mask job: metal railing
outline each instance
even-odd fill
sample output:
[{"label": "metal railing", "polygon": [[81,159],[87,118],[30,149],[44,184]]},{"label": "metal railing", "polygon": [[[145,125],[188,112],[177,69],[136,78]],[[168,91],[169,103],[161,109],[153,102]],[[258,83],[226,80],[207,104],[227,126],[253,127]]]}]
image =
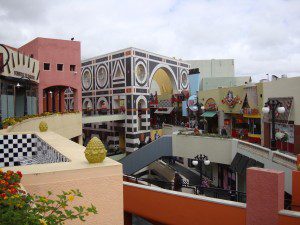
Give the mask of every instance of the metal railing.
[{"label": "metal railing", "polygon": [[[190,186],[187,182],[183,182],[183,183],[179,191],[190,193],[197,195],[203,195],[207,197],[217,198],[220,199],[246,203],[246,193],[241,192],[233,190],[229,190],[218,188],[212,187],[208,187]],[[174,190],[174,182],[165,181],[156,179],[146,178],[139,178],[132,176],[123,175],[124,180],[130,182],[151,186],[155,186],[163,188],[163,189]]]},{"label": "metal railing", "polygon": [[[245,203],[246,203],[246,193],[233,190],[229,190],[220,188],[212,187],[207,187],[191,186],[187,184],[189,183],[183,182],[183,184],[181,190],[176,190],[178,191],[185,192],[197,195],[202,195],[208,197],[238,202]],[[146,178],[138,178],[133,176],[123,175],[123,180],[129,182],[150,186],[154,186],[169,190],[174,190],[174,182],[170,182],[156,179]],[[291,205],[292,199],[290,198],[285,198],[284,201],[284,209],[290,210],[291,209]]]}]

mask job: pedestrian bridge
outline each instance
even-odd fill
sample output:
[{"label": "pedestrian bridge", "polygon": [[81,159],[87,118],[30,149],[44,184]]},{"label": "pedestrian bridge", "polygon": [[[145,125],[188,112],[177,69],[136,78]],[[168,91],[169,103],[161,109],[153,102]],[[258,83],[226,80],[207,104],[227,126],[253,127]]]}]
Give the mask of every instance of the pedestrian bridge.
[{"label": "pedestrian bridge", "polygon": [[82,117],[82,124],[97,123],[106,122],[117,121],[126,119],[126,114],[115,114],[111,115],[100,115],[88,116]]}]

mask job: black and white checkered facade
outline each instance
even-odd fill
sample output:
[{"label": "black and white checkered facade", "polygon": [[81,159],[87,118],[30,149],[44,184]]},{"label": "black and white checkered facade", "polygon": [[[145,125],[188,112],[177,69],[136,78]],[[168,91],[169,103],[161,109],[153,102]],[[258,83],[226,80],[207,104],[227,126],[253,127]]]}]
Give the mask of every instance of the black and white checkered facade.
[{"label": "black and white checkered facade", "polygon": [[[120,103],[124,101],[123,111],[126,115],[126,119],[123,121],[110,122],[101,124],[93,124],[83,127],[86,130],[109,132],[108,142],[109,146],[119,145],[119,131],[125,132],[126,151],[132,152],[138,148],[139,144],[139,136],[143,133],[147,141],[150,136],[150,125],[149,102],[150,86],[155,73],[160,69],[166,71],[168,75],[172,77],[173,83],[173,87],[179,92],[188,89],[187,77],[189,66],[181,61],[172,58],[166,57],[135,48],[130,48],[122,50],[82,61],[82,97],[83,111],[89,109],[89,115],[101,114],[101,104],[105,103],[107,107],[107,114],[120,114]],[[142,114],[137,114],[143,110]]]},{"label": "black and white checkered facade", "polygon": [[10,167],[15,166],[35,164],[47,163],[62,162],[66,162],[70,160],[58,152],[42,140],[34,134],[9,134],[7,135],[0,135],[0,167]]}]

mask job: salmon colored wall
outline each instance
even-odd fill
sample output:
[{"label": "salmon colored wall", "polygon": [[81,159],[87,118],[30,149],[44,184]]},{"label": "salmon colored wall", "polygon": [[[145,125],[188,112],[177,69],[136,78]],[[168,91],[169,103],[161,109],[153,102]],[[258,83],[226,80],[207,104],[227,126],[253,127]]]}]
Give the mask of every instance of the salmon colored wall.
[{"label": "salmon colored wall", "polygon": [[[300,211],[300,171],[292,171],[292,197],[292,209],[296,211]],[[300,154],[299,156],[298,154],[298,160],[299,158]]]},{"label": "salmon colored wall", "polygon": [[[77,102],[74,101],[74,108],[80,110],[81,110],[81,70],[81,49],[80,42],[76,41],[63,40],[43,38],[37,38],[23,46],[19,48],[20,51],[25,53],[29,55],[33,54],[35,59],[40,60],[39,95],[39,113],[43,113],[43,106],[42,102],[43,98],[43,89],[53,86],[62,86],[71,87],[77,90]],[[50,71],[44,71],[44,63],[50,63]],[[64,64],[63,71],[57,71],[57,64]],[[76,70],[77,74],[70,70],[70,65],[76,65]]]},{"label": "salmon colored wall", "polygon": [[124,186],[124,211],[135,214],[145,218],[151,220],[166,224],[191,225],[195,224],[216,225],[220,224],[225,225],[246,225],[246,210],[243,208],[203,201],[171,194],[164,193],[125,185]]},{"label": "salmon colored wall", "polygon": [[[47,195],[47,191],[50,190],[55,194],[59,194],[63,191],[67,191],[71,189],[78,189],[83,193],[83,198],[75,198],[74,205],[82,205],[87,206],[91,204],[95,205],[99,213],[88,217],[86,224],[93,225],[123,225],[124,222],[123,211],[122,168],[120,164],[119,166],[99,167],[75,170],[51,172],[50,173],[34,174],[24,174],[22,181],[23,185],[28,192],[40,195]],[[82,224],[82,221],[70,221],[65,225],[76,225]]]},{"label": "salmon colored wall", "polygon": [[278,212],[284,209],[284,172],[281,172],[273,170],[257,168],[247,168],[247,225],[253,225],[257,224],[262,225],[278,225]]}]

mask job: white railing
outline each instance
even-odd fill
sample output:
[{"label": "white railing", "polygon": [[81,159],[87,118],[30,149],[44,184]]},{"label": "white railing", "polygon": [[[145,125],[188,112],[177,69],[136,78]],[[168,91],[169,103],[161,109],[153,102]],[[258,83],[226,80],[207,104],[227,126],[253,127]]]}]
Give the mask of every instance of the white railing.
[{"label": "white railing", "polygon": [[274,152],[272,157],[272,161],[287,167],[291,169],[296,170],[297,167],[296,166],[297,161],[296,157],[290,156],[280,152]]},{"label": "white railing", "polygon": [[296,164],[297,160],[296,157],[291,156],[277,151],[271,151],[270,149],[254,144],[238,140],[238,149],[246,151],[273,161],[273,162],[281,165],[294,170],[295,168],[296,170]]},{"label": "white railing", "polygon": [[246,142],[238,140],[238,144],[237,148],[242,150],[247,151],[256,155],[258,155],[267,159],[269,159],[270,150],[261,146]]}]

